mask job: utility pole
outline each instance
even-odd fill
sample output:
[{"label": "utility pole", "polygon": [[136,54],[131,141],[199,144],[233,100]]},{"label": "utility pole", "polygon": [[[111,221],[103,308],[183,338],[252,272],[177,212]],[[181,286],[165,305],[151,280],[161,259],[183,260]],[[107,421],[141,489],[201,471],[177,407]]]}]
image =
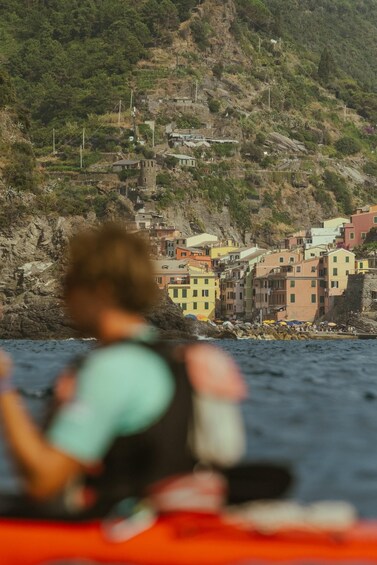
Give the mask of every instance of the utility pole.
[{"label": "utility pole", "polygon": [[130,111],[132,114],[133,106],[133,90],[131,90],[130,101]]},{"label": "utility pole", "polygon": [[86,131],[85,127],[83,127],[82,138],[82,148],[85,149],[86,135]]},{"label": "utility pole", "polygon": [[121,122],[122,105],[122,100],[119,101],[118,119],[118,125],[120,128]]},{"label": "utility pole", "polygon": [[56,152],[56,137],[55,128],[53,128],[53,153],[55,156]]},{"label": "utility pole", "polygon": [[80,145],[80,169],[84,168],[83,167],[83,147],[84,146]]}]

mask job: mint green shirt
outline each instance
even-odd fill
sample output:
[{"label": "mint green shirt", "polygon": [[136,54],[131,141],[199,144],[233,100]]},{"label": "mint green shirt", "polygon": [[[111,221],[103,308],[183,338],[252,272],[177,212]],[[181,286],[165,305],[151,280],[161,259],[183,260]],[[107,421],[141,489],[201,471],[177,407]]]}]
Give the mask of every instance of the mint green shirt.
[{"label": "mint green shirt", "polygon": [[92,352],[78,374],[76,395],[74,399],[59,411],[48,432],[48,438],[54,447],[81,462],[86,463],[93,463],[102,459],[117,436],[134,434],[147,428],[160,418],[169,405],[174,393],[174,383],[172,374],[165,361],[157,354],[140,345],[133,344],[117,344]]}]

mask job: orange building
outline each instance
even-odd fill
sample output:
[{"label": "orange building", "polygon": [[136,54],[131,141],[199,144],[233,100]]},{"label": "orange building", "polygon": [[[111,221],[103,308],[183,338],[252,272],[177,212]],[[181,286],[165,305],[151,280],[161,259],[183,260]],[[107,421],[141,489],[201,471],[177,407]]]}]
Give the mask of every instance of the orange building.
[{"label": "orange building", "polygon": [[212,261],[210,256],[206,254],[205,250],[200,249],[196,248],[189,248],[177,245],[175,251],[176,255],[175,259],[179,261],[182,260],[192,259],[208,267],[208,269],[211,268],[211,263]]}]

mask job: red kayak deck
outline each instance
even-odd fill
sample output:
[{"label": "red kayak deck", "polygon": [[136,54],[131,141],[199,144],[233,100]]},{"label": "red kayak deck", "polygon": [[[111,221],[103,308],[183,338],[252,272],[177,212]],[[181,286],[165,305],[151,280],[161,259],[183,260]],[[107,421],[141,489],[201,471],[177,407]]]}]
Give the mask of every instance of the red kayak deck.
[{"label": "red kayak deck", "polygon": [[69,524],[0,520],[0,565],[38,565],[57,562],[68,564],[69,560],[80,559],[100,563],[136,565],[234,565],[257,563],[261,565],[268,564],[309,564],[350,563],[377,564],[377,523],[361,523],[344,534],[312,533],[297,530],[267,536],[226,525],[219,517],[186,514],[182,513],[161,517],[153,527],[124,542],[113,542],[108,540],[101,524]]}]

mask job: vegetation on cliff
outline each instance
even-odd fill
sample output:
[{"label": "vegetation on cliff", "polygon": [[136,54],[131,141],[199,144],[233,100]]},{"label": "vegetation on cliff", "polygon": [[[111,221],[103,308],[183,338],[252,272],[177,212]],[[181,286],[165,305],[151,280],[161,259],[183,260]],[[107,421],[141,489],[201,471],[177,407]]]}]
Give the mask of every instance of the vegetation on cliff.
[{"label": "vegetation on cliff", "polygon": [[[377,135],[376,52],[377,2],[368,0],[355,3],[344,0],[289,1],[267,0],[143,0],[136,3],[130,0],[54,0],[50,2],[5,0],[2,4],[0,57],[12,80],[4,73],[0,75],[0,121],[2,125],[0,176],[9,198],[4,200],[0,220],[3,225],[33,209],[34,213],[70,215],[74,211],[84,214],[94,211],[98,217],[129,213],[129,204],[115,192],[94,183],[89,177],[90,173],[109,170],[105,155],[152,156],[154,151],[167,152],[166,127],[172,124],[178,129],[189,129],[209,135],[238,140],[239,144],[224,144],[183,150],[197,158],[197,168],[179,174],[168,157],[158,176],[157,207],[165,212],[177,204],[186,210],[191,224],[205,228],[205,220],[198,208],[229,212],[230,222],[242,236],[273,244],[284,232],[313,223],[334,213],[348,214],[355,205],[377,200]],[[198,104],[190,109],[174,108],[166,102],[176,94],[197,99]],[[85,127],[85,155],[80,169],[79,149]],[[152,130],[144,121],[155,121],[154,140],[157,147],[152,147]],[[57,152],[52,158],[53,128],[57,137]],[[138,107],[134,120],[126,108]],[[122,108],[122,124],[115,116]],[[129,182],[125,172],[118,182]]]}]

